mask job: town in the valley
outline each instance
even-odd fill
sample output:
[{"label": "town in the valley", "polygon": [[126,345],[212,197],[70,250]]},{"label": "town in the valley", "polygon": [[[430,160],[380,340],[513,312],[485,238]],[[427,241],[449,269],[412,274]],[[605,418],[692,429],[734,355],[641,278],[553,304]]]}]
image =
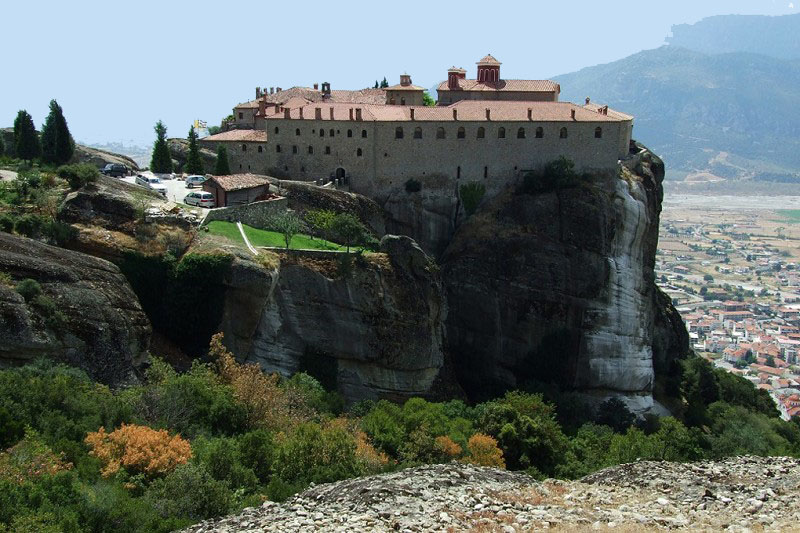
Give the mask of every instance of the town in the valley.
[{"label": "town in the valley", "polygon": [[655,270],[660,286],[673,300],[685,321],[694,350],[725,370],[743,376],[759,388],[769,391],[785,419],[800,416],[800,261],[798,246],[800,235],[800,210],[777,208],[793,206],[794,197],[715,197],[713,205],[707,202],[712,198],[686,195],[667,198],[663,212]]}]

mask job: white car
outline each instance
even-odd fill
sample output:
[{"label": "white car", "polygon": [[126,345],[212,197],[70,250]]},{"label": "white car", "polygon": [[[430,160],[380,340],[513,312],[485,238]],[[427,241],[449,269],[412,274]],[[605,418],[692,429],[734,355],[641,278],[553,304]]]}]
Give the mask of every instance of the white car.
[{"label": "white car", "polygon": [[215,200],[212,194],[208,192],[192,192],[184,197],[183,203],[187,205],[192,205],[205,208],[211,208],[215,207]]},{"label": "white car", "polygon": [[201,186],[206,180],[205,176],[197,175],[191,175],[185,178],[185,186],[188,188],[192,188],[196,185]]},{"label": "white car", "polygon": [[160,179],[155,176],[148,176],[139,174],[135,179],[135,183],[141,186],[149,188],[165,196],[166,196],[166,187],[162,184]]}]

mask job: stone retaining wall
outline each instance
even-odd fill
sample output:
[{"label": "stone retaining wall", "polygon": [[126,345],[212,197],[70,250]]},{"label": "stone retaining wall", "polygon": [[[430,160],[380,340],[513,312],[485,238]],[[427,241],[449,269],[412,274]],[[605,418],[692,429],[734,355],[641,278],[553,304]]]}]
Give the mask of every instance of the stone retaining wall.
[{"label": "stone retaining wall", "polygon": [[215,220],[220,220],[232,222],[240,221],[244,224],[259,229],[267,229],[267,221],[272,215],[287,210],[288,198],[278,198],[276,199],[266,200],[243,205],[211,209],[208,213],[203,223],[206,224]]}]

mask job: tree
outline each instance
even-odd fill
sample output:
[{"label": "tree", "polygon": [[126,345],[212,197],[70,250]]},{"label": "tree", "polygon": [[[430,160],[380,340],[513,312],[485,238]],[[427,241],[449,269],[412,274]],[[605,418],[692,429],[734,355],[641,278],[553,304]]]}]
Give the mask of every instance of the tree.
[{"label": "tree", "polygon": [[617,397],[612,397],[603,402],[599,407],[595,419],[596,424],[610,426],[616,433],[624,433],[635,421],[636,417],[628,408],[624,401]]},{"label": "tree", "polygon": [[387,77],[384,77],[380,84],[380,88],[388,88],[389,86],[389,84],[386,78]]},{"label": "tree", "polygon": [[0,156],[6,155],[5,154],[5,146],[1,135],[0,138]]},{"label": "tree", "polygon": [[461,185],[459,190],[462,203],[464,207],[465,213],[469,216],[473,214],[483,198],[486,190],[485,184],[475,181]]},{"label": "tree", "polygon": [[350,246],[360,244],[367,235],[368,231],[358,218],[351,214],[347,213],[341,213],[336,215],[331,225],[331,230],[346,246],[348,253],[350,250]]},{"label": "tree", "polygon": [[63,115],[63,111],[55,99],[50,101],[50,112],[47,117],[43,126],[41,135],[42,157],[45,162],[56,164],[63,164],[69,162],[73,155],[74,151],[74,141],[69,131],[66,120]]},{"label": "tree", "polygon": [[379,83],[376,79],[374,86],[375,89],[378,89],[379,87]]},{"label": "tree", "polygon": [[463,460],[465,462],[477,465],[505,469],[505,464],[502,451],[497,444],[497,440],[487,435],[477,433],[469,439],[467,447],[470,455]]},{"label": "tree", "polygon": [[159,120],[154,128],[157,135],[153,150],[150,167],[152,172],[159,173],[169,173],[173,171],[172,161],[166,139],[167,127]]},{"label": "tree", "polygon": [[776,366],[774,357],[770,354],[768,354],[765,359],[766,359],[765,363],[767,367],[768,366],[774,368]]},{"label": "tree", "polygon": [[429,91],[424,91],[423,94],[423,105],[431,107],[434,107],[436,104],[435,100],[434,100],[428,92]]},{"label": "tree", "polygon": [[14,146],[16,157],[29,161],[41,156],[41,145],[31,116],[24,110],[20,110],[14,122]]},{"label": "tree", "polygon": [[305,215],[305,220],[314,233],[321,234],[322,236],[331,230],[332,224],[336,216],[335,211],[321,209],[309,210]]},{"label": "tree", "polygon": [[189,174],[204,174],[204,167],[203,162],[200,156],[197,141],[198,137],[194,127],[190,127],[188,138],[189,142],[189,151],[185,168],[185,172]]},{"label": "tree", "polygon": [[284,212],[273,215],[268,222],[269,227],[275,231],[279,232],[283,235],[286,248],[288,251],[293,236],[301,232],[306,227],[302,220],[296,213],[289,211],[284,211]]},{"label": "tree", "polygon": [[224,145],[219,144],[217,151],[217,157],[214,170],[214,175],[230,175],[231,173],[228,161],[227,150]]},{"label": "tree", "polygon": [[190,444],[178,435],[170,436],[166,430],[154,430],[146,426],[122,424],[120,428],[110,433],[106,433],[105,428],[101,426],[98,431],[90,433],[85,438],[86,444],[91,448],[90,455],[97,457],[105,465],[101,472],[104,477],[109,477],[124,467],[131,473],[139,472],[154,477],[167,474],[179,465],[187,462],[192,456]]}]

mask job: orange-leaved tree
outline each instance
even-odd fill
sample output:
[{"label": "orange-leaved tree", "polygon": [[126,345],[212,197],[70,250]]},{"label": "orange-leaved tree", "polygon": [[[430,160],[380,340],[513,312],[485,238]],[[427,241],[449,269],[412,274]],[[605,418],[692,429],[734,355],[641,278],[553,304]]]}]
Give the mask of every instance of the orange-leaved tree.
[{"label": "orange-leaved tree", "polygon": [[504,469],[505,467],[502,450],[498,447],[497,442],[493,437],[479,433],[475,433],[469,440],[467,444],[468,454],[462,461],[481,466],[486,466]]},{"label": "orange-leaved tree", "polygon": [[186,463],[192,456],[190,444],[178,435],[170,436],[166,430],[155,430],[146,426],[123,424],[120,428],[108,434],[102,426],[98,431],[89,433],[84,441],[92,448],[90,454],[100,459],[105,464],[101,474],[106,477],[111,476],[123,468],[130,473],[143,473],[149,477],[162,476],[172,471],[176,466]]},{"label": "orange-leaved tree", "polygon": [[235,399],[246,407],[249,423],[253,426],[275,431],[280,431],[298,424],[309,417],[304,409],[293,407],[294,402],[286,390],[279,386],[280,378],[275,374],[265,374],[257,364],[241,364],[235,361],[234,357],[223,345],[223,333],[217,333],[210,340],[209,357],[216,362],[217,371],[222,381],[232,387]]},{"label": "orange-leaved tree", "polygon": [[461,455],[463,451],[460,445],[452,440],[449,436],[444,435],[435,438],[435,445],[445,460],[450,460],[458,458]]}]

